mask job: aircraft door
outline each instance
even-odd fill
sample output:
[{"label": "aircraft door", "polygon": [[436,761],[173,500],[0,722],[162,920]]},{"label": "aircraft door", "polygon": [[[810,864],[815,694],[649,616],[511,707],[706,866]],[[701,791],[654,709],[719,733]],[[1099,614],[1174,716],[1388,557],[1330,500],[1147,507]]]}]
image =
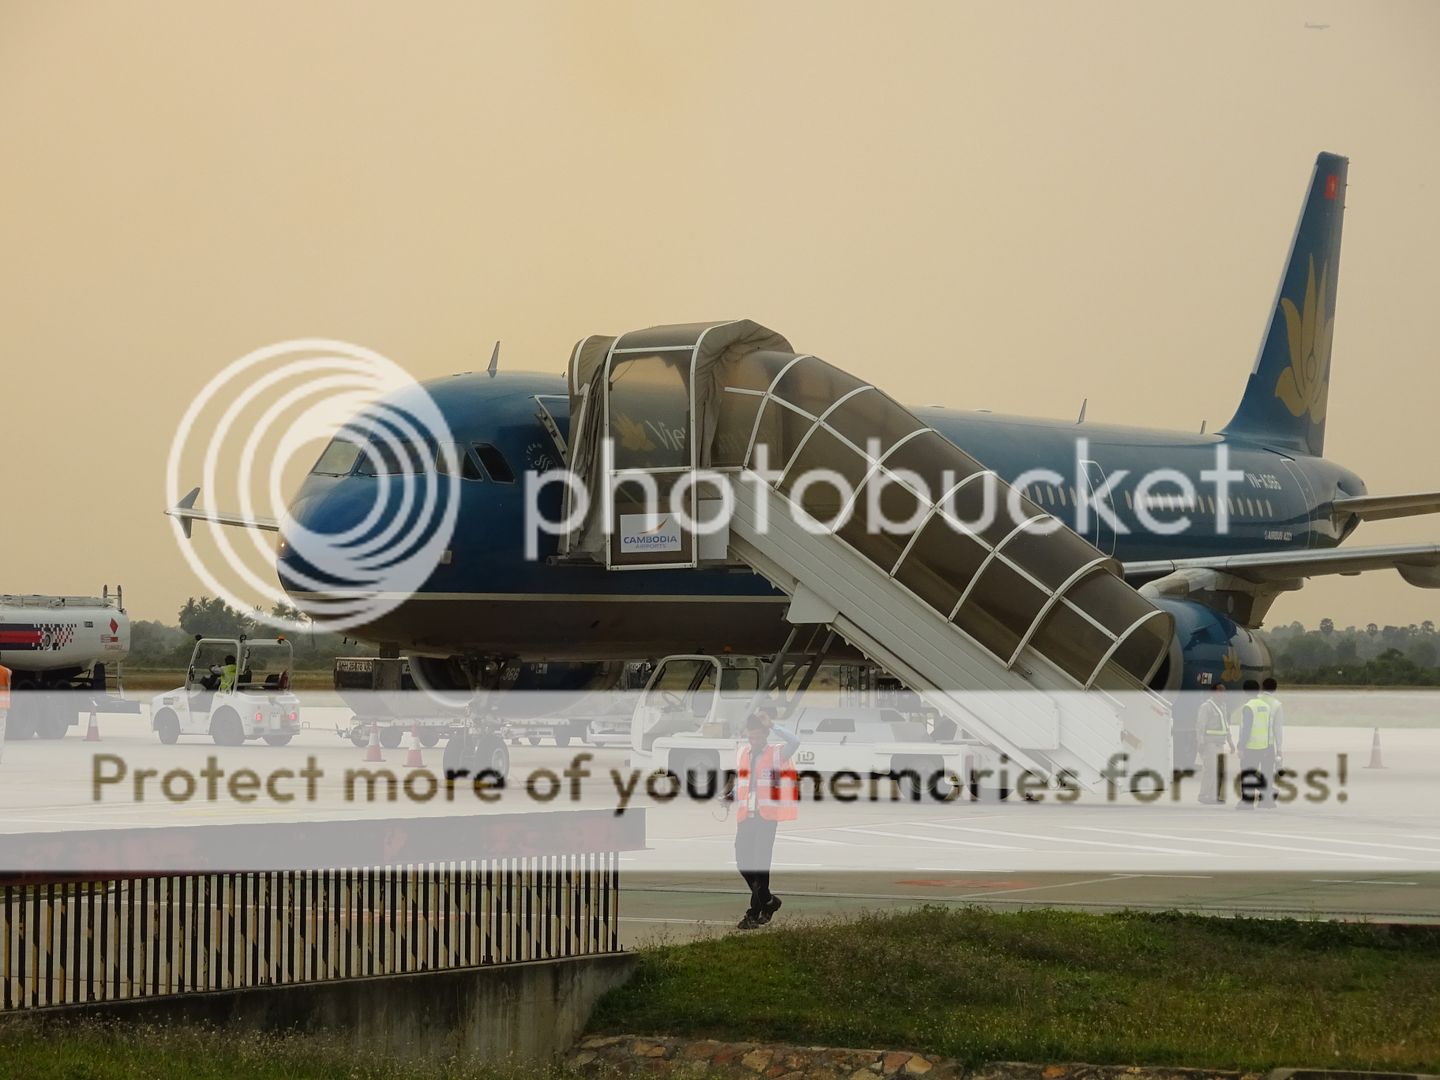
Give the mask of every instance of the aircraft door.
[{"label": "aircraft door", "polygon": [[692,347],[653,346],[614,350],[607,361],[604,408],[608,451],[606,494],[612,516],[606,562],[609,569],[640,569],[697,566],[695,535],[688,526],[696,520],[698,505],[694,474],[696,466],[691,379]]},{"label": "aircraft door", "polygon": [[[1307,548],[1315,546],[1317,524],[1310,516],[1310,510],[1317,505],[1313,489],[1302,469],[1296,467],[1292,459],[1282,456],[1281,461],[1289,479],[1294,485],[1300,496],[1305,515],[1303,524],[1297,521],[1295,526],[1305,531],[1305,544]],[[1319,527],[1330,524],[1326,522]]]},{"label": "aircraft door", "polygon": [[568,452],[567,443],[559,422],[559,416],[563,415],[567,427],[569,423],[569,399],[565,395],[545,394],[534,395],[537,405],[537,418],[545,429],[558,455],[558,460],[563,464],[568,461]]},{"label": "aircraft door", "polygon": [[[1081,463],[1088,501],[1091,507],[1083,536],[1104,555],[1114,555],[1117,539],[1113,521],[1114,507],[1109,490],[1105,490],[1106,474],[1097,461],[1087,460]],[[1096,508],[1102,506],[1106,513],[1100,513]]]}]

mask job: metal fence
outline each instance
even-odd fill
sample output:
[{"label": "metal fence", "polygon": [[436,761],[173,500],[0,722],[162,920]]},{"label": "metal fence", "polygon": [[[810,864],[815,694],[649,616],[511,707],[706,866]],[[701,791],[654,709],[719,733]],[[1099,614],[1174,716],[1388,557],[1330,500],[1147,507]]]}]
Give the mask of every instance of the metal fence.
[{"label": "metal fence", "polygon": [[35,881],[32,873],[18,884],[0,884],[0,1011],[357,977],[405,974],[618,952],[619,851],[601,850],[345,869],[131,875]]}]

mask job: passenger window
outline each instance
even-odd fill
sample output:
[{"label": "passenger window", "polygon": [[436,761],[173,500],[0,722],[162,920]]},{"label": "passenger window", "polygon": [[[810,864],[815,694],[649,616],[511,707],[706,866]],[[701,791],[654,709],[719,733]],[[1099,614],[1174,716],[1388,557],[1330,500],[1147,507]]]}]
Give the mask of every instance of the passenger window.
[{"label": "passenger window", "polygon": [[494,482],[508,484],[515,482],[515,475],[500,451],[490,444],[474,444],[474,449],[489,476]]}]

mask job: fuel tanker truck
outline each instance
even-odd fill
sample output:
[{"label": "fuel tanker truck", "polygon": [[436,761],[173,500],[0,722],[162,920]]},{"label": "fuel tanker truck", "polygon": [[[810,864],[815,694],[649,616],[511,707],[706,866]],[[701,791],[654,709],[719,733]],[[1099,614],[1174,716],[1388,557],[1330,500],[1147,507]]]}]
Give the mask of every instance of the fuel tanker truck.
[{"label": "fuel tanker truck", "polygon": [[10,669],[12,697],[4,738],[12,742],[37,736],[48,739],[61,739],[83,712],[139,712],[139,706],[120,697],[121,664],[130,648],[130,623],[123,606],[123,594],[118,588],[113,595],[107,585],[101,596],[0,595],[0,664]]}]

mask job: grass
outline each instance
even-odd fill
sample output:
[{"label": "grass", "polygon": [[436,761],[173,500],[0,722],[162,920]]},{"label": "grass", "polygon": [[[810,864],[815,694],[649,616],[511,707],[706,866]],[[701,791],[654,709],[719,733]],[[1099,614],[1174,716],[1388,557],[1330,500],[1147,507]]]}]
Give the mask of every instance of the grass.
[{"label": "grass", "polygon": [[934,1052],[972,1064],[1001,1060],[1256,1069],[1284,1066],[1440,1072],[1440,937],[1421,928],[1399,930],[1356,924],[1129,913],[1102,915],[1049,911],[998,913],[979,909],[927,908],[917,911],[815,923],[646,950],[634,980],[604,998],[591,1022],[591,1032],[655,1034]]},{"label": "grass", "polygon": [[366,1054],[339,1042],[311,1036],[269,1036],[234,1034],[192,1027],[162,1027],[90,1024],[62,1025],[16,1020],[0,1024],[0,1077],[34,1080],[156,1080],[163,1077],[183,1077],[187,1080],[459,1080],[559,1080],[566,1075],[561,1069],[533,1067],[481,1069],[451,1061],[401,1062]]},{"label": "grass", "polygon": [[[1188,1066],[1256,1070],[1279,1066],[1440,1072],[1440,936],[1429,928],[1131,913],[1101,916],[1057,911],[991,912],[976,908],[925,908],[917,911],[797,924],[758,933],[644,950],[636,977],[601,1001],[590,1030],[934,1052],[974,1065],[999,1060]],[[561,1080],[563,1069],[477,1068],[455,1062],[398,1062],[356,1050],[339,1038],[237,1034],[198,1028],[44,1023],[22,1017],[0,1022],[0,1076],[40,1080],[146,1080],[177,1075],[193,1080],[458,1080],[462,1077]]]}]

